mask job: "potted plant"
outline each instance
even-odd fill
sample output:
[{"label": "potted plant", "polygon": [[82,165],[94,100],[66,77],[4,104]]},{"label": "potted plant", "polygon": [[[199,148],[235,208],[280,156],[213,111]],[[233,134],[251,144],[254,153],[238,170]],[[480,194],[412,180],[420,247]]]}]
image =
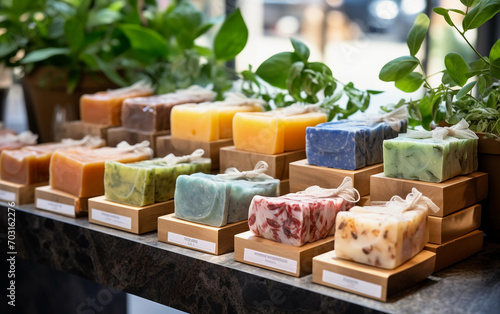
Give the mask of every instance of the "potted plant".
[{"label": "potted plant", "polygon": [[[443,8],[434,8],[435,13],[442,16],[449,26],[456,31],[478,58],[468,64],[461,55],[455,52],[448,53],[444,59],[445,68],[442,72],[441,84],[432,87],[428,80],[429,76],[416,56],[426,36],[429,26],[429,18],[424,14],[418,15],[407,37],[407,42],[410,54],[390,61],[380,71],[379,78],[384,81],[395,82],[395,86],[404,92],[414,92],[423,86],[424,94],[420,99],[402,100],[394,107],[408,105],[411,126],[420,126],[429,130],[433,124],[444,123],[455,124],[463,118],[469,123],[471,129],[479,135],[478,154],[479,170],[489,174],[489,193],[488,202],[483,209],[483,226],[491,237],[500,237],[500,201],[500,180],[500,39],[494,43],[487,56],[481,55],[465,36],[468,31],[476,29],[494,17],[500,10],[500,2],[492,0],[460,0],[466,10]],[[457,14],[463,17],[461,25],[457,25],[449,15]]]}]

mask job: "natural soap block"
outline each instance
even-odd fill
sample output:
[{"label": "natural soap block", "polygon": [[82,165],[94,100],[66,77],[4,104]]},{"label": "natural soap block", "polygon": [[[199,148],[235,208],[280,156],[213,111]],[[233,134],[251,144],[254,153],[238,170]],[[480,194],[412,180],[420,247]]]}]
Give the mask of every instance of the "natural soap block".
[{"label": "natural soap block", "polygon": [[246,98],[239,96],[230,96],[224,101],[212,103],[194,104],[188,104],[177,106],[172,109],[171,120],[171,134],[173,138],[207,142],[233,137],[232,123],[233,117],[237,112],[259,112],[263,110],[259,100]]},{"label": "natural soap block", "polygon": [[305,142],[306,128],[309,126],[314,126],[320,123],[326,122],[327,118],[325,114],[320,112],[307,112],[288,115],[285,109],[262,113],[238,113],[234,116],[233,123],[233,138],[236,149],[267,154],[278,154],[287,151],[299,150],[305,148]]},{"label": "natural soap block", "polygon": [[148,159],[152,157],[152,150],[147,147],[136,145],[134,146],[110,148],[112,147],[105,147],[92,150],[86,149],[79,149],[63,151],[58,151],[53,154],[50,166],[50,184],[52,188],[63,191],[78,197],[90,197],[104,195],[104,173],[106,161],[116,161],[124,163],[134,162]]},{"label": "natural soap block", "polygon": [[80,112],[81,120],[84,122],[109,126],[120,126],[121,122],[122,104],[124,100],[128,98],[148,96],[153,95],[153,90],[148,86],[142,83],[138,83],[129,87],[118,89],[105,91],[92,94],[85,94],[80,99]]},{"label": "natural soap block", "polygon": [[337,257],[382,268],[392,269],[400,265],[421,251],[428,240],[427,216],[429,209],[437,212],[438,207],[414,188],[412,193],[407,196],[406,200],[397,197],[383,206],[352,207],[349,212],[342,212],[337,215],[335,238],[335,249]]},{"label": "natural soap block", "polygon": [[146,97],[142,97],[128,98],[124,100],[122,108],[122,124],[126,129],[147,132],[154,132],[166,130],[170,130],[170,116],[172,108],[176,105],[182,104],[212,101],[217,94],[211,91],[198,86],[193,86],[187,89],[177,91],[173,93]]}]

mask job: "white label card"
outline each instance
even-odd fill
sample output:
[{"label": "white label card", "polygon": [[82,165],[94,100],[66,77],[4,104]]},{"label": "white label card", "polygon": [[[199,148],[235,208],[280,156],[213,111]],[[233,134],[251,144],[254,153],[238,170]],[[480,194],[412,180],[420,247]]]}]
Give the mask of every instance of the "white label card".
[{"label": "white label card", "polygon": [[261,265],[292,273],[297,273],[297,261],[290,259],[278,256],[257,251],[246,248],[244,250],[244,260],[250,262]]},{"label": "white label card", "polygon": [[0,190],[0,200],[4,200],[10,202],[15,202],[16,198],[16,194],[13,192],[2,190]]},{"label": "white label card", "polygon": [[75,206],[73,205],[69,205],[48,200],[40,198],[37,198],[36,202],[36,206],[37,208],[46,210],[58,213],[63,214],[74,216],[76,214],[75,211]]},{"label": "white label card", "polygon": [[107,212],[92,208],[91,213],[91,218],[98,221],[102,222],[119,227],[131,230],[132,228],[132,219],[129,217],[112,213]]},{"label": "white label card", "polygon": [[204,251],[214,254],[215,254],[216,250],[216,245],[215,243],[186,236],[171,232],[168,232],[168,241],[174,243],[181,245],[195,248]]},{"label": "white label card", "polygon": [[324,282],[332,284],[352,291],[358,292],[378,298],[381,298],[382,294],[382,286],[361,280],[355,278],[324,270],[323,272],[322,279]]}]

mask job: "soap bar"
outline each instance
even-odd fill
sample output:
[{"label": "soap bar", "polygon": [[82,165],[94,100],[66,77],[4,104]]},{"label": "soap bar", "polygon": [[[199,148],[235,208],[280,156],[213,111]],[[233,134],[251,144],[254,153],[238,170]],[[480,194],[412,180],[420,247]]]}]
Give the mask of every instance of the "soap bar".
[{"label": "soap bar", "polygon": [[[382,150],[383,144],[383,140],[397,136],[398,133],[391,128],[388,124],[383,122],[372,125],[361,121],[352,121],[342,120],[344,121],[322,123],[314,127],[308,127],[306,131],[306,153],[309,164],[333,168],[348,170],[354,170],[383,162],[383,155]],[[405,131],[407,124],[405,120],[401,120],[401,131]]]},{"label": "soap bar", "polygon": [[335,222],[337,214],[352,207],[350,203],[339,197],[321,198],[304,198],[291,197],[287,195],[279,197],[265,197],[258,195],[253,198],[249,211],[249,228],[255,235],[284,244],[296,246],[301,246],[308,242],[313,242],[326,237],[334,233],[335,229]]},{"label": "soap bar", "polygon": [[224,175],[212,175],[197,173],[189,176],[185,175],[179,176],[176,183],[174,202],[175,204],[175,215],[179,218],[190,221],[217,227],[223,226],[227,224],[242,221],[248,218],[248,210],[252,199],[255,195],[276,196],[279,194],[279,187],[280,181],[269,176],[265,175],[255,178],[224,179]]},{"label": "soap bar", "polygon": [[126,164],[114,161],[109,161],[105,163],[105,174],[104,179],[105,195],[108,200],[134,206],[144,206],[152,204],[155,202],[163,202],[173,198],[176,179],[181,174],[187,175],[199,172],[209,173],[211,166],[210,159],[204,158],[193,162],[170,165],[164,162],[162,158],[159,158],[151,160]]},{"label": "soap bar", "polygon": [[421,139],[415,139],[402,136],[394,139],[384,141],[383,148],[384,174],[388,177],[400,178],[432,182],[441,182],[456,176],[468,174],[476,171],[478,166],[477,155],[477,139],[460,139],[450,136],[440,140],[435,140],[431,138]]},{"label": "soap bar", "polygon": [[233,138],[233,116],[238,112],[259,112],[263,110],[258,100],[253,99],[243,98],[238,101],[207,103],[197,105],[193,104],[188,104],[176,106],[172,109],[171,120],[171,134],[173,138],[201,141],[206,142],[229,138]]},{"label": "soap bar", "polygon": [[138,84],[125,88],[100,92],[93,94],[85,94],[80,99],[80,115],[83,122],[98,124],[106,126],[120,126],[121,122],[122,104],[124,100],[128,98],[148,96],[152,95],[153,91],[150,87],[142,84]]},{"label": "soap bar", "polygon": [[69,193],[78,197],[90,197],[104,195],[104,166],[106,161],[116,161],[124,163],[134,162],[144,160],[151,158],[151,151],[125,151],[119,148],[104,147],[92,150],[86,149],[79,149],[60,151],[56,151],[52,156],[50,167],[50,184],[52,188]]},{"label": "soap bar", "polygon": [[147,132],[152,132],[166,130],[170,130],[170,116],[172,108],[176,105],[191,103],[199,103],[213,100],[216,94],[213,92],[200,87],[194,87],[172,93],[154,96],[129,98],[124,100],[122,110],[122,124],[126,129]]},{"label": "soap bar", "polygon": [[320,123],[326,122],[327,118],[324,113],[316,112],[310,112],[287,116],[279,114],[279,110],[262,113],[238,113],[234,116],[233,123],[233,139],[236,149],[267,154],[278,154],[287,151],[299,150],[305,148],[305,142],[306,128],[309,126],[314,126]]}]

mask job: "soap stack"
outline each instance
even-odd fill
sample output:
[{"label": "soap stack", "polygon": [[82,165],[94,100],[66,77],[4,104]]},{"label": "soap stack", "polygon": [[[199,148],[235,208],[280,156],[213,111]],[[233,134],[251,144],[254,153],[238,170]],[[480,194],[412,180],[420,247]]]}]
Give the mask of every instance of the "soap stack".
[{"label": "soap stack", "polygon": [[483,238],[482,232],[478,230],[481,219],[481,205],[477,203],[487,196],[487,174],[476,172],[477,168],[477,136],[468,129],[468,124],[463,120],[456,125],[448,128],[437,128],[431,132],[425,131],[415,131],[402,134],[397,138],[384,141],[384,173],[372,176],[371,181],[372,192],[371,201],[387,201],[393,194],[400,195],[406,193],[414,187],[431,198],[439,208],[438,212],[429,212],[429,227],[430,237],[425,249],[435,252],[437,256],[435,271],[442,269],[473,254],[482,248]]}]

